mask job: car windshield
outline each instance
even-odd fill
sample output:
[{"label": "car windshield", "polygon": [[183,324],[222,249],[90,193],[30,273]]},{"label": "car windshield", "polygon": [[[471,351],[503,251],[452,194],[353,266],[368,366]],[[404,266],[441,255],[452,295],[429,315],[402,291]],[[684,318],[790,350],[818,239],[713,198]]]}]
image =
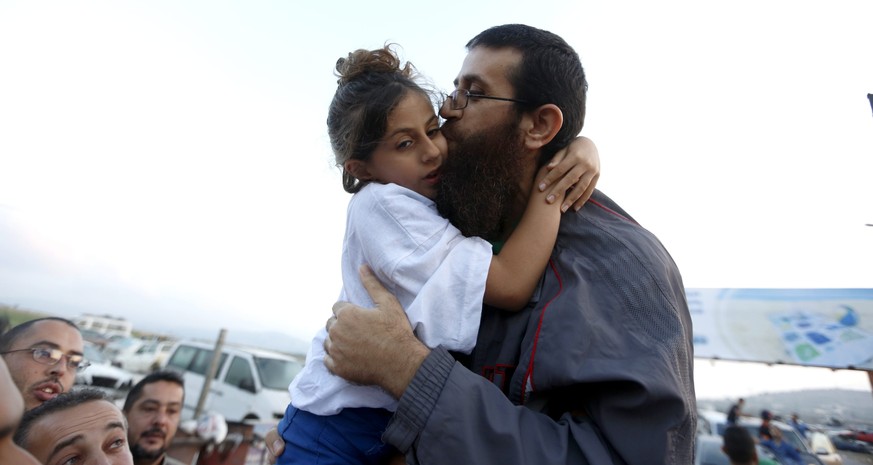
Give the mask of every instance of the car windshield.
[{"label": "car windshield", "polygon": [[807,446],[796,431],[781,429],[783,434],[783,441],[790,443],[792,446],[802,452],[807,452]]},{"label": "car windshield", "polygon": [[92,345],[86,344],[84,347],[83,354],[84,358],[92,363],[100,364],[105,363],[105,359],[102,353],[96,347]]},{"label": "car windshield", "polygon": [[289,360],[261,357],[254,357],[254,358],[262,385],[266,388],[283,390],[288,388],[289,384],[301,369],[302,365],[298,362]]},{"label": "car windshield", "polygon": [[[809,453],[808,447],[798,434],[793,429],[779,428],[782,433],[782,440],[792,446],[799,451],[805,453]],[[759,426],[747,424],[742,425],[751,433],[753,437],[757,437]],[[721,432],[723,434],[723,428]]]}]

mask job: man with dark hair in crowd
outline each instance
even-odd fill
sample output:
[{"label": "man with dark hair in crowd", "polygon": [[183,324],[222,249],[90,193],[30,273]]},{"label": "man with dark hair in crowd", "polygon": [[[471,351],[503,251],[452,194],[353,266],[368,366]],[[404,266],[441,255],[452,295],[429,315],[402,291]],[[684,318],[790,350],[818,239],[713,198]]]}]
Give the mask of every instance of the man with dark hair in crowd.
[{"label": "man with dark hair in crowd", "polygon": [[131,389],[126,398],[123,410],[129,424],[128,438],[135,465],[184,465],[171,457],[166,453],[175,436],[179,424],[184,398],[184,380],[178,373],[171,371],[157,371],[146,376]]},{"label": "man with dark hair in crowd", "polygon": [[0,336],[0,353],[5,361],[14,382],[24,398],[26,409],[31,409],[69,390],[74,385],[76,372],[89,366],[83,357],[84,342],[80,332],[76,325],[70,321],[60,317],[46,317],[21,323]]},{"label": "man with dark hair in crowd", "polygon": [[772,437],[771,430],[771,421],[773,418],[773,413],[766,409],[761,411],[761,418],[762,422],[758,430],[758,440],[770,439]]},{"label": "man with dark hair in crowd", "polygon": [[66,463],[120,465],[134,465],[127,441],[127,426],[122,412],[114,403],[111,397],[101,391],[91,388],[72,391],[59,395],[26,412],[14,436],[15,443],[22,447],[44,464],[49,465]]},{"label": "man with dark hair in crowd", "polygon": [[739,398],[737,402],[731,406],[729,411],[727,415],[727,425],[733,425],[737,424],[738,420],[742,415],[742,410],[744,403],[744,398]]},{"label": "man with dark hair in crowd", "polygon": [[761,434],[759,442],[761,445],[766,447],[774,454],[781,464],[788,465],[803,465],[803,459],[797,449],[790,443],[783,440],[783,433],[777,426],[770,424],[768,430],[769,434]]},{"label": "man with dark hair in crowd", "polygon": [[758,459],[754,439],[751,435],[745,428],[735,425],[731,425],[726,428],[723,434],[723,445],[722,450],[728,457],[732,465],[758,465]]}]

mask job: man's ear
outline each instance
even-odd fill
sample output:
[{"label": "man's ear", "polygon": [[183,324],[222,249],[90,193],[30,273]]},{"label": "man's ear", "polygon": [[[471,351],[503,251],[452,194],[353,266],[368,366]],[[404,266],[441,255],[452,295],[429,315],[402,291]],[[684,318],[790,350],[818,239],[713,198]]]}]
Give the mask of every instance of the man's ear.
[{"label": "man's ear", "polygon": [[368,168],[368,164],[358,159],[351,159],[344,162],[343,166],[346,171],[359,180],[365,181],[369,181],[373,179],[373,177]]},{"label": "man's ear", "polygon": [[551,142],[561,128],[563,123],[563,114],[559,107],[553,104],[545,104],[524,115],[520,126],[523,131],[525,147],[531,150],[537,150]]}]

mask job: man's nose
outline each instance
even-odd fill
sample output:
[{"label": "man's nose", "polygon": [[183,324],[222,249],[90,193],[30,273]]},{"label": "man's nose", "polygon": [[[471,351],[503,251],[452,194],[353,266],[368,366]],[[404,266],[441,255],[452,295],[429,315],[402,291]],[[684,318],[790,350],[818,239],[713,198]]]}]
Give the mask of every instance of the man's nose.
[{"label": "man's nose", "polygon": [[162,426],[166,426],[168,423],[168,416],[167,412],[163,410],[160,410],[155,414],[154,419],[154,423],[157,425]]},{"label": "man's nose", "polygon": [[461,109],[456,110],[452,108],[452,101],[451,97],[447,97],[443,102],[444,103],[440,106],[440,110],[439,112],[440,116],[447,120],[460,118],[463,114],[463,110]]},{"label": "man's nose", "polygon": [[68,358],[64,354],[58,362],[50,366],[50,373],[59,377],[67,373],[70,369],[68,362]]}]

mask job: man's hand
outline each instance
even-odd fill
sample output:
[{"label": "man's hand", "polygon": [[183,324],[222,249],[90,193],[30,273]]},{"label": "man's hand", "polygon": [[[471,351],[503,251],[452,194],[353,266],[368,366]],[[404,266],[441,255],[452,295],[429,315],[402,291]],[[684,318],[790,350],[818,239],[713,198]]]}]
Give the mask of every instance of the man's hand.
[{"label": "man's hand", "polygon": [[328,334],[324,342],[325,355],[324,360],[325,366],[333,373],[353,383],[380,386],[397,398],[400,398],[421,364],[429,353],[429,349],[418,340],[413,333],[407,317],[396,298],[385,289],[368,267],[364,266],[359,271],[363,284],[376,306],[372,310],[346,302],[337,302],[333,307],[334,316],[327,321]]},{"label": "man's hand", "polygon": [[265,445],[267,449],[267,453],[268,463],[272,465],[276,463],[277,458],[284,452],[285,442],[279,434],[277,429],[274,427],[267,432],[265,436]]}]

